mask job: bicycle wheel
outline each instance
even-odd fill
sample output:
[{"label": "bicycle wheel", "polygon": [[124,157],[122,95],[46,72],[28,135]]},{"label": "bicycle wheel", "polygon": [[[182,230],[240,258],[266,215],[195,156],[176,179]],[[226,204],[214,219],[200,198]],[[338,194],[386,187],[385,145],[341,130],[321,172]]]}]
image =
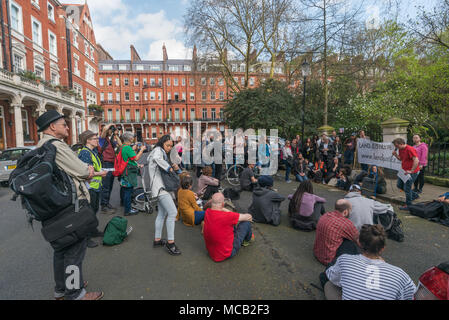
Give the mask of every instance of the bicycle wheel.
[{"label": "bicycle wheel", "polygon": [[236,186],[240,185],[240,183],[239,179],[240,175],[244,169],[241,165],[232,165],[234,166],[230,167],[226,174],[227,180],[231,185]]},{"label": "bicycle wheel", "polygon": [[135,203],[139,204],[143,204],[145,201],[145,193],[141,193],[139,194],[134,198],[135,202]]}]

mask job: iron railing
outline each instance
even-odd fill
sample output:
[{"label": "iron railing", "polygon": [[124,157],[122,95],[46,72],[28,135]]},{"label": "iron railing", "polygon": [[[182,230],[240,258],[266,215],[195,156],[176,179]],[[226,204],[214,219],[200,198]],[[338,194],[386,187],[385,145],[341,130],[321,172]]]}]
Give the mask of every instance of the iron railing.
[{"label": "iron railing", "polygon": [[445,142],[446,143],[434,143],[429,147],[428,160],[428,165],[426,169],[426,173],[427,175],[440,177],[449,178],[449,143]]}]

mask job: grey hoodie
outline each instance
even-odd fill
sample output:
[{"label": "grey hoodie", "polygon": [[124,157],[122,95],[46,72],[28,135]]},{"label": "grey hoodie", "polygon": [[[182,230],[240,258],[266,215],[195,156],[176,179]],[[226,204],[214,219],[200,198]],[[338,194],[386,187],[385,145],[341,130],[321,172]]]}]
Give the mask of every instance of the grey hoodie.
[{"label": "grey hoodie", "polygon": [[349,192],[345,197],[352,205],[352,211],[349,218],[355,226],[359,231],[364,224],[373,225],[373,215],[385,214],[389,211],[394,211],[393,207],[389,204],[384,204],[374,200],[363,197],[360,193],[356,192]]},{"label": "grey hoodie", "polygon": [[281,215],[280,204],[286,199],[274,191],[266,188],[259,187],[254,190],[253,195],[253,202],[249,209],[249,213],[252,214],[254,222],[271,224],[275,226],[279,225],[281,221]]}]

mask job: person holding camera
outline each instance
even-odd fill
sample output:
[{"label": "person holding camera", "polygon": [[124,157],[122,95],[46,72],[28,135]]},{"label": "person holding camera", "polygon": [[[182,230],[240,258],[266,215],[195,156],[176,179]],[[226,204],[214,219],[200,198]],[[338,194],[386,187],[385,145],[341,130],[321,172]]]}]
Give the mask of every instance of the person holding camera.
[{"label": "person holding camera", "polygon": [[138,168],[144,166],[138,164],[137,161],[139,161],[146,149],[146,146],[139,146],[134,143],[135,137],[133,133],[129,132],[125,132],[123,135],[123,145],[121,153],[124,162],[127,162],[128,164],[123,173],[120,177],[120,185],[123,189],[124,216],[136,215],[140,212],[131,208],[132,196],[133,190],[137,185]]},{"label": "person holding camera", "polygon": [[[122,142],[119,137],[119,133],[117,129],[114,125],[110,124],[103,128],[101,136],[99,140],[99,153],[102,158],[102,168],[107,169],[113,169],[116,155],[115,148],[122,146]],[[102,207],[101,212],[106,214],[115,212],[115,208],[111,206],[110,202],[110,198],[113,187],[114,179],[112,172],[109,172],[103,180],[103,187],[101,193],[101,205]]]}]

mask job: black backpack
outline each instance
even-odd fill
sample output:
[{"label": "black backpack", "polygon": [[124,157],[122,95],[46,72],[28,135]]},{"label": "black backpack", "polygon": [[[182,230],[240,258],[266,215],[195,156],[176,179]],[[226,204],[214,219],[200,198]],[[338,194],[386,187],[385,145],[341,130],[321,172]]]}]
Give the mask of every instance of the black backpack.
[{"label": "black backpack", "polygon": [[374,224],[379,224],[383,226],[386,232],[389,239],[399,242],[404,242],[404,234],[403,230],[401,226],[402,222],[398,217],[395,212],[389,211],[384,214],[374,215],[373,220]]},{"label": "black backpack", "polygon": [[41,221],[45,221],[52,218],[74,203],[77,210],[78,205],[76,189],[72,179],[63,171],[58,168],[55,162],[56,152],[56,147],[51,143],[60,140],[52,139],[47,142],[42,146],[25,154],[17,163],[17,167],[11,174],[9,180],[9,186],[15,193],[12,200],[16,201],[17,197],[21,196],[22,206],[28,212],[30,224],[34,220]]}]

